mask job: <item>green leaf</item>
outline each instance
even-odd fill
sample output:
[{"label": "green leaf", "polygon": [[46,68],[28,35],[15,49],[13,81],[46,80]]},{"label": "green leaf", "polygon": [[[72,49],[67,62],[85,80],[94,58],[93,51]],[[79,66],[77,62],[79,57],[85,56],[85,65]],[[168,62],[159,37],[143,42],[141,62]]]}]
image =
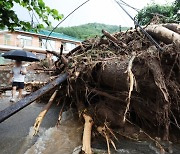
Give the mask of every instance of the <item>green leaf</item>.
[{"label": "green leaf", "polygon": [[[32,23],[19,20],[17,14],[12,9],[15,3],[19,4],[20,6],[25,8],[29,11],[34,10],[38,17],[36,17],[42,19],[43,23],[44,23],[49,26],[51,25],[51,23],[48,19],[50,15],[52,17],[56,20],[58,20],[62,19],[62,17],[56,9],[52,9],[44,3],[44,0],[0,0],[0,28],[2,28],[6,27],[11,30],[13,30],[15,26],[16,27],[20,27],[24,30],[31,29],[31,24]],[[36,28],[41,29],[39,28],[44,28],[43,24],[39,24]],[[37,20],[36,22],[38,22]]]}]

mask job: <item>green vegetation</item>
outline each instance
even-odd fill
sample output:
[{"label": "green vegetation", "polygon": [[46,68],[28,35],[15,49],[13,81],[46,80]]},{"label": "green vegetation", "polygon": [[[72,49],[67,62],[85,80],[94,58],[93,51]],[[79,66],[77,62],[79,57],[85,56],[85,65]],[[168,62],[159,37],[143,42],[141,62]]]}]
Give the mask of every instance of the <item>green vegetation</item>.
[{"label": "green vegetation", "polygon": [[[49,16],[53,17],[56,20],[61,20],[63,16],[64,15],[59,14],[57,10],[56,9],[52,9],[45,5],[44,1],[42,0],[0,0],[0,29],[8,28],[10,30],[14,30],[15,27],[19,27],[23,29],[23,30],[27,30],[32,28],[30,22],[26,22],[19,19],[16,13],[13,9],[14,5],[17,4],[25,8],[29,11],[34,11],[44,23],[48,26],[52,25],[50,24],[52,23],[48,20]],[[36,28],[37,29],[43,28],[44,27],[43,24],[38,24]]]},{"label": "green vegetation", "polygon": [[160,5],[156,4],[152,3],[154,4],[149,5],[143,9],[138,13],[137,18],[139,22],[142,25],[144,25],[149,24],[155,14],[160,15],[160,17],[163,23],[168,22],[180,21],[180,14],[178,14],[178,10],[180,10],[180,0],[176,0],[173,4]]},{"label": "green vegetation", "polygon": [[[75,37],[79,39],[83,39],[81,40],[87,39],[93,37],[102,35],[102,29],[106,30],[111,33],[117,32],[120,31],[120,27],[119,26],[111,25],[102,24],[96,23],[88,23],[90,24],[79,25],[81,26],[65,27],[61,27],[56,29],[55,32],[62,33],[70,36]],[[121,27],[122,32],[123,31],[129,29],[126,27]],[[49,30],[51,30],[51,28],[46,28]]]}]

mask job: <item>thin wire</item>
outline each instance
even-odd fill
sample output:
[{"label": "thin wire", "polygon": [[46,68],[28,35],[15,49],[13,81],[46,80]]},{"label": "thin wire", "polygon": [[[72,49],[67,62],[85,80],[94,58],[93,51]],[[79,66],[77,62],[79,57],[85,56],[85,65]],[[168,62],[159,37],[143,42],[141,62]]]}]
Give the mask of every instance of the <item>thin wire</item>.
[{"label": "thin wire", "polygon": [[[171,18],[158,13],[150,13],[148,14],[155,15],[169,19],[172,21],[175,22],[180,23],[180,21],[172,19],[170,19]],[[140,9],[138,9],[128,4],[122,0],[120,1],[124,2],[119,4],[121,4],[131,8],[139,13],[140,11]]]},{"label": "thin wire", "polygon": [[123,3],[119,3],[126,6],[127,6],[131,8],[137,12],[139,13],[140,9],[138,9],[128,4],[122,0],[120,1]]},{"label": "thin wire", "polygon": [[[139,24],[130,14],[126,11],[118,1],[119,0],[115,0],[115,1],[127,15],[134,21],[135,25],[137,25],[146,36],[148,37],[150,41],[154,43],[157,49],[160,49],[160,51],[164,51],[163,50],[159,44],[152,38],[152,36],[147,33]],[[124,2],[122,0],[119,1]]]},{"label": "thin wire", "polygon": [[88,0],[86,1],[80,5],[71,12],[61,21],[54,27],[46,38],[46,42],[47,40],[55,29],[62,23],[70,16],[76,11],[88,2],[91,0]]},{"label": "thin wire", "polygon": [[[42,41],[42,42],[44,45],[47,51],[47,42],[48,42],[51,48],[53,51],[53,48],[50,42],[48,41],[47,40],[46,38],[46,43]],[[38,23],[39,25],[40,23],[37,17],[33,11],[32,12],[33,14]],[[42,31],[44,35],[47,35],[43,32],[45,31]]]},{"label": "thin wire", "polygon": [[[127,18],[122,15],[121,10],[119,8],[117,8],[117,5],[114,3],[114,0],[111,0],[111,3],[112,3],[113,7],[118,11],[119,14],[121,14],[119,17],[121,21],[122,20],[122,23],[126,23],[129,24],[129,22],[127,21]],[[120,24],[121,26],[125,26],[125,25]],[[124,4],[123,5],[124,5]],[[127,26],[127,25],[126,26]]]}]

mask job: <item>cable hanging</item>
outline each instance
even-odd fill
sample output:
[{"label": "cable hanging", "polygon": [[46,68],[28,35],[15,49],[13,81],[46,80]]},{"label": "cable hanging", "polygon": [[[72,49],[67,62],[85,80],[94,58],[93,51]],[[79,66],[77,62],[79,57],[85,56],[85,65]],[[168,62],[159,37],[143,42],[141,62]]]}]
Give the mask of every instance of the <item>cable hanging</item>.
[{"label": "cable hanging", "polygon": [[[174,22],[179,23],[180,23],[180,21],[172,19],[171,18],[161,14],[157,13],[150,13],[149,11],[149,14],[154,15],[158,15],[156,16],[162,17],[168,19],[169,19]],[[128,4],[122,0],[120,0],[124,3],[119,3],[133,9],[134,10],[139,13],[140,11],[140,9],[138,9]]]},{"label": "cable hanging", "polygon": [[91,0],[88,0],[86,1],[80,5],[71,12],[62,20],[54,27],[46,38],[46,43],[47,41],[47,40],[56,28],[61,24],[70,16],[76,11],[88,2]]},{"label": "cable hanging", "polygon": [[[116,0],[115,1],[127,15],[134,21],[135,25],[139,27],[143,33],[147,36],[152,43],[155,44],[156,48],[160,50],[161,51],[163,51],[162,47],[152,38],[152,36],[147,33],[140,25],[133,17],[129,14],[119,2],[120,1]],[[123,4],[125,2],[121,0],[120,0]]]}]

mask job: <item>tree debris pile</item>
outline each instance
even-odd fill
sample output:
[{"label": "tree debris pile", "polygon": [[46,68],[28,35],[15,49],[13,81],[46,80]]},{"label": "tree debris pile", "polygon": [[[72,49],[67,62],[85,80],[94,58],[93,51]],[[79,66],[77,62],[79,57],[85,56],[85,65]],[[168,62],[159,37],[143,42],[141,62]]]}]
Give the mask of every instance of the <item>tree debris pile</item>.
[{"label": "tree debris pile", "polygon": [[[163,139],[164,140],[170,140],[174,138],[174,133],[180,129],[179,125],[180,121],[179,111],[180,101],[180,40],[179,25],[174,24],[170,25],[166,26],[162,25],[150,25],[144,28],[160,45],[163,49],[163,51],[159,51],[147,38],[139,29],[135,29],[117,33],[112,35],[103,30],[103,36],[100,38],[96,38],[83,42],[82,45],[77,47],[65,56],[61,56],[59,63],[56,63],[56,67],[64,71],[69,72],[68,87],[64,86],[64,89],[67,93],[65,100],[75,104],[78,110],[79,116],[84,118],[85,122],[83,141],[83,146],[82,150],[86,153],[91,153],[90,143],[91,131],[101,134],[106,139],[108,147],[110,143],[115,147],[113,140],[116,139],[115,131],[118,127],[121,135],[131,138],[141,139],[144,135],[157,142],[156,140],[150,137],[151,136]],[[139,132],[135,138],[133,135],[138,132]],[[162,148],[160,143],[158,147]],[[149,136],[146,132],[150,132]]]},{"label": "tree debris pile", "polygon": [[[30,88],[33,92],[38,86],[42,86],[40,89],[32,93],[18,102],[0,112],[1,118],[1,122],[41,97],[49,100],[37,118],[34,125],[34,135],[37,134],[42,121],[51,106],[53,102],[58,104],[63,103],[57,121],[57,126],[61,125],[61,120],[63,111],[69,108],[73,107],[77,108],[77,113],[84,123],[84,129],[82,142],[82,152],[92,154],[91,145],[91,138],[95,139],[100,138],[106,142],[109,154],[111,145],[116,151],[116,142],[122,137],[137,141],[150,139],[164,153],[166,149],[161,144],[161,140],[166,141],[180,142],[179,132],[180,128],[180,61],[180,25],[176,24],[151,24],[143,28],[160,44],[161,50],[154,45],[138,28],[129,30],[125,32],[119,32],[113,35],[102,29],[103,36],[84,41],[82,44],[74,49],[66,55],[58,54],[51,51],[46,51],[59,57],[51,69],[38,69],[39,71],[50,72],[55,76],[51,76],[44,87],[45,82],[32,82],[26,84],[36,88]],[[9,87],[0,90],[0,92],[6,91]]]}]

